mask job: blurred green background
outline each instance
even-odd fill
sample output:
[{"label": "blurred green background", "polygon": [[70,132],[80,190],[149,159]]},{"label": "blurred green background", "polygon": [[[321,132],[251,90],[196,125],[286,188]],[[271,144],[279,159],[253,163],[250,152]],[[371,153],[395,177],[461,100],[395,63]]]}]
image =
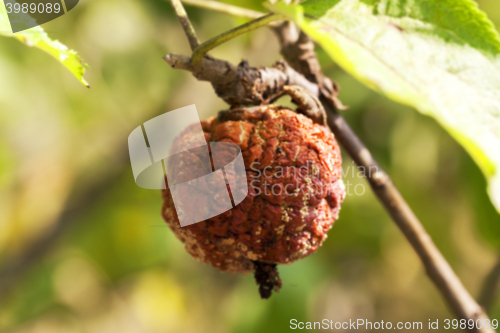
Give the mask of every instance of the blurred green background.
[{"label": "blurred green background", "polygon": [[[160,217],[162,201],[159,192],[136,187],[128,159],[127,136],[135,127],[156,115],[194,103],[203,119],[227,107],[205,82],[198,82],[188,73],[171,69],[161,58],[171,52],[189,54],[188,43],[167,1],[96,0],[82,2],[70,13],[43,26],[51,38],[59,40],[78,52],[91,67],[85,75],[92,88],[86,90],[67,70],[47,54],[8,38],[0,38],[0,271],[17,263],[22,268],[12,281],[0,285],[0,332],[33,333],[112,332],[289,332],[290,320],[306,321],[364,319],[375,321],[423,321],[454,318],[425,273],[417,256],[357,173],[350,159],[344,155],[345,181],[365,194],[348,196],[327,241],[317,253],[292,265],[280,267],[284,288],[268,300],[260,300],[253,276],[224,274],[191,258]],[[390,175],[472,295],[478,296],[484,279],[497,260],[500,250],[500,218],[487,197],[484,176],[466,153],[435,121],[374,93],[344,73],[322,51],[318,50],[325,73],[342,85],[341,100],[351,108],[343,114]],[[264,28],[224,44],[210,54],[237,63],[244,58],[254,66],[268,66],[280,58],[277,40],[271,30]],[[202,41],[246,21],[186,6]],[[19,257],[40,238],[61,225],[44,253],[38,248],[27,263],[19,262]],[[480,0],[480,6],[500,28],[500,3],[496,0]],[[500,319],[500,302],[495,303],[489,315]],[[263,11],[260,1],[245,2],[248,7]]]}]

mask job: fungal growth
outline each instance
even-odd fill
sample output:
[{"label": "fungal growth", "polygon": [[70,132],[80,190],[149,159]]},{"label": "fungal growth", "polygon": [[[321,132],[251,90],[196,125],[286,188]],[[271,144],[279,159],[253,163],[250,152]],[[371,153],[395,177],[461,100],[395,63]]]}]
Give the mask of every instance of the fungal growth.
[{"label": "fungal growth", "polygon": [[[231,210],[204,221],[183,227],[180,226],[171,193],[168,187],[163,192],[164,203],[162,213],[164,219],[192,256],[221,270],[234,273],[254,273],[262,298],[269,298],[273,290],[278,291],[282,284],[277,271],[277,266],[290,264],[313,253],[321,246],[334,222],[338,218],[340,206],[345,196],[345,189],[341,177],[341,156],[339,147],[333,135],[328,128],[305,116],[304,104],[299,113],[289,109],[272,105],[265,105],[247,108],[236,108],[219,112],[218,116],[201,122],[206,142],[227,142],[240,146],[244,161],[249,195]],[[167,165],[173,170],[184,170],[189,163],[197,163],[196,151],[192,151],[191,158],[173,161],[178,165]],[[188,128],[177,140],[178,144],[189,140],[190,133]],[[217,198],[213,198],[213,202],[200,202],[200,206],[217,204]],[[211,184],[198,184],[199,191],[203,191]],[[236,176],[227,171],[225,175],[229,181]]]}]

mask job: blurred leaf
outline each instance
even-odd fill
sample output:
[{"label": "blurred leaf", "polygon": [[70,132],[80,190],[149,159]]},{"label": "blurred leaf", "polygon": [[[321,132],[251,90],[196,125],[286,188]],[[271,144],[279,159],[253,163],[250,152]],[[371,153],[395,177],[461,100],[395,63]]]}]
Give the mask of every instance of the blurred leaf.
[{"label": "blurred leaf", "polygon": [[75,51],[69,49],[59,41],[50,39],[43,29],[39,26],[13,34],[12,31],[6,10],[3,0],[0,0],[0,35],[16,38],[27,45],[32,47],[36,47],[50,54],[60,62],[83,84],[88,87],[90,86],[83,77],[85,69],[88,65],[84,63]]},{"label": "blurred leaf", "polygon": [[489,194],[496,208],[500,212],[500,38],[493,25],[472,0],[428,0],[424,1],[410,0],[311,0],[295,6],[287,6],[281,3],[274,6],[273,10],[283,13],[294,19],[302,29],[324,48],[334,61],[366,85],[394,100],[414,107],[422,113],[433,117],[467,150],[489,180]]}]

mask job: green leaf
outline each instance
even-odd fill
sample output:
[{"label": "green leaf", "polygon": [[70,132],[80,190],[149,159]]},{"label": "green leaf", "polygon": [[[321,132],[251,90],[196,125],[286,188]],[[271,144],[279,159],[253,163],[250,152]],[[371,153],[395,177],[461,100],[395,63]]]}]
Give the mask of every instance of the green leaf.
[{"label": "green leaf", "polygon": [[69,49],[63,44],[56,40],[51,40],[41,27],[39,26],[13,34],[3,0],[0,0],[0,35],[16,38],[27,45],[32,47],[36,47],[50,54],[60,62],[83,84],[88,87],[90,87],[83,77],[85,70],[88,65],[84,63],[75,51]]},{"label": "green leaf", "polygon": [[299,5],[287,6],[282,3],[275,5],[272,10],[286,15],[296,21],[302,29],[324,48],[327,52],[341,67],[368,86],[394,100],[414,107],[422,113],[434,117],[468,152],[479,166],[489,181],[489,195],[500,213],[500,38],[493,25],[472,0],[328,0],[322,1],[310,0]]}]

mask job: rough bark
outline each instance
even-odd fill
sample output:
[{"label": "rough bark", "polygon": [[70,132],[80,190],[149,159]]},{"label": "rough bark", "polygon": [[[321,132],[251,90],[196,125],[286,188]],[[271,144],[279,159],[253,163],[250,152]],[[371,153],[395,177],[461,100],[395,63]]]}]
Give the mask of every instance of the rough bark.
[{"label": "rough bark", "polygon": [[318,97],[319,93],[318,86],[310,82],[303,76],[294,70],[283,61],[278,61],[271,68],[264,67],[258,68],[249,66],[247,62],[243,60],[237,67],[226,61],[207,57],[203,58],[200,66],[194,66],[188,56],[173,53],[164,57],[165,61],[174,69],[181,69],[189,71],[199,80],[211,82],[218,96],[232,106],[251,105],[257,105],[266,104],[283,91],[283,86],[292,85],[296,85],[304,87],[314,95]]}]

